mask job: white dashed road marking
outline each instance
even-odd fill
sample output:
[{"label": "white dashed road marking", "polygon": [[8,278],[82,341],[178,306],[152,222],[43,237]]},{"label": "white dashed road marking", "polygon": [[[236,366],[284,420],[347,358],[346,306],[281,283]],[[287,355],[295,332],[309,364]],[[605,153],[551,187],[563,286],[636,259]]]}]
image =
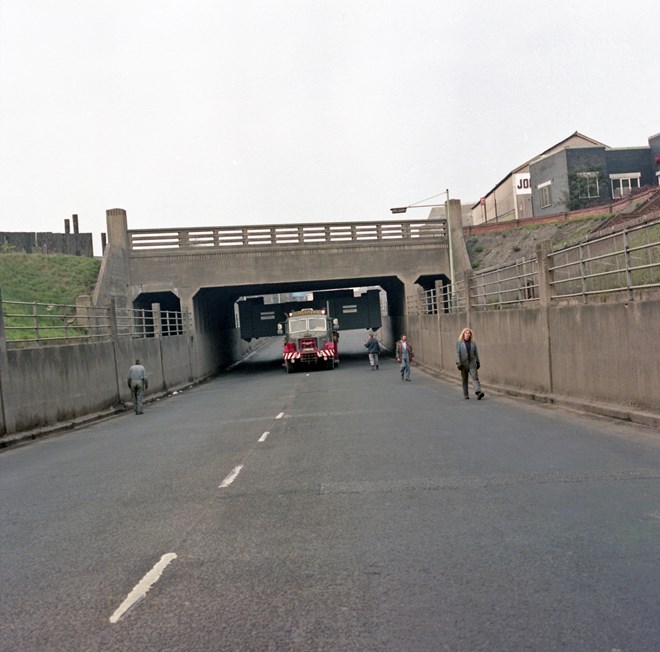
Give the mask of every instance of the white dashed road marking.
[{"label": "white dashed road marking", "polygon": [[270,433],[268,432],[270,431],[265,431],[259,439],[258,442],[260,443],[264,442]]},{"label": "white dashed road marking", "polygon": [[236,478],[244,466],[242,464],[235,467],[223,481],[219,487],[220,488],[225,488],[229,486]]},{"label": "white dashed road marking", "polygon": [[280,419],[284,416],[284,412],[280,412],[275,418],[276,419]]},{"label": "white dashed road marking", "polygon": [[110,618],[110,622],[114,624],[133,606],[139,601],[144,598],[152,586],[156,583],[167,566],[172,561],[178,556],[174,553],[168,553],[163,555],[159,561],[143,578],[133,589],[122,603]]}]

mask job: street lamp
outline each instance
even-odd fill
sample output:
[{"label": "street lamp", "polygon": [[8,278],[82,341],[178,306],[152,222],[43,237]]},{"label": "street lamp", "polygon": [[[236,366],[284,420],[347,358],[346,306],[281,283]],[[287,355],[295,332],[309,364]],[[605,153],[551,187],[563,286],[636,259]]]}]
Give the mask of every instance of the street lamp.
[{"label": "street lamp", "polygon": [[394,214],[406,213],[409,208],[431,208],[440,207],[444,204],[424,204],[422,203],[443,195],[447,196],[446,197],[446,202],[450,201],[449,200],[449,191],[448,189],[443,192],[415,203],[408,206],[391,208],[391,212]]},{"label": "street lamp", "polygon": [[447,233],[449,248],[449,256],[451,283],[450,296],[449,305],[450,303],[450,310],[453,309],[454,299],[454,289],[455,285],[454,268],[451,221],[449,214],[449,191],[447,188],[445,191],[436,195],[404,207],[396,207],[390,209],[393,214],[405,213],[410,208],[429,208],[442,207],[444,204],[424,204],[422,203],[436,198],[442,195],[446,195],[446,201],[444,205],[446,207],[445,216],[447,227]]}]

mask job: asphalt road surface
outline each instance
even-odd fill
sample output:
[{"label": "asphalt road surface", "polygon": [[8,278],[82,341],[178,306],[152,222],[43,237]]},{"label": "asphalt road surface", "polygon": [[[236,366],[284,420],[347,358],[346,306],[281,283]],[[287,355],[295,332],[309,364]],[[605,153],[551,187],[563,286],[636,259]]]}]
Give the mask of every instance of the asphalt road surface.
[{"label": "asphalt road surface", "polygon": [[553,650],[623,652],[660,650],[660,434],[655,430],[536,405],[487,393],[484,401],[463,400],[459,385],[438,380],[413,367],[412,382],[400,382],[397,363],[384,357],[377,372],[369,370],[363,332],[341,333],[342,361],[338,369],[285,374],[281,366],[279,339],[268,343],[244,362],[210,382],[146,406],[144,416],[129,413],[0,454],[0,650],[11,651],[369,650],[398,651]]}]

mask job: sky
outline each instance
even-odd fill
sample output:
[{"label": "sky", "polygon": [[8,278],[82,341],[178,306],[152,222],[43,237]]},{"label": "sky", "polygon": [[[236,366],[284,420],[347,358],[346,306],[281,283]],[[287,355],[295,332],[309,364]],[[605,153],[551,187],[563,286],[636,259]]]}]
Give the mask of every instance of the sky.
[{"label": "sky", "polygon": [[[646,146],[650,136],[660,132],[660,56],[658,52],[659,0],[640,0],[632,4],[602,0],[555,0],[546,3],[470,0],[108,0],[0,0],[0,231],[64,231],[64,220],[77,213],[81,232],[93,233],[97,256],[107,208],[125,208],[130,229],[382,220],[393,219],[390,207],[416,203],[448,190],[450,197],[474,203],[517,166],[577,131],[613,147]],[[405,215],[415,220],[426,216],[422,208]]]}]

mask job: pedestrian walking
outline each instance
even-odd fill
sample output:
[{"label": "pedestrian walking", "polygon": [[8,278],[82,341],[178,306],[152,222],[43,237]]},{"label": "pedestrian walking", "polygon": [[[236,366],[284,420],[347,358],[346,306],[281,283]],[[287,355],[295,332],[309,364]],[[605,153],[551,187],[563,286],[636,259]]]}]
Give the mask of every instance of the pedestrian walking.
[{"label": "pedestrian walking", "polygon": [[129,368],[128,377],[128,386],[132,393],[133,407],[136,415],[143,414],[143,404],[144,392],[148,387],[148,381],[146,369],[141,363],[140,359],[136,359],[134,364]]},{"label": "pedestrian walking", "polygon": [[474,340],[472,331],[468,328],[464,328],[459,337],[456,347],[456,364],[461,374],[464,399],[469,399],[468,386],[468,376],[470,377],[478,400],[482,399],[484,395],[479,382],[478,371],[480,367],[480,361],[477,344]]},{"label": "pedestrian walking", "polygon": [[374,371],[379,369],[379,361],[380,345],[377,339],[372,332],[370,333],[367,341],[364,345],[367,349],[369,361],[371,366],[371,370]]},{"label": "pedestrian walking", "polygon": [[410,365],[414,358],[413,348],[408,340],[406,335],[402,335],[401,339],[396,344],[396,359],[400,364],[401,381],[410,381]]}]

